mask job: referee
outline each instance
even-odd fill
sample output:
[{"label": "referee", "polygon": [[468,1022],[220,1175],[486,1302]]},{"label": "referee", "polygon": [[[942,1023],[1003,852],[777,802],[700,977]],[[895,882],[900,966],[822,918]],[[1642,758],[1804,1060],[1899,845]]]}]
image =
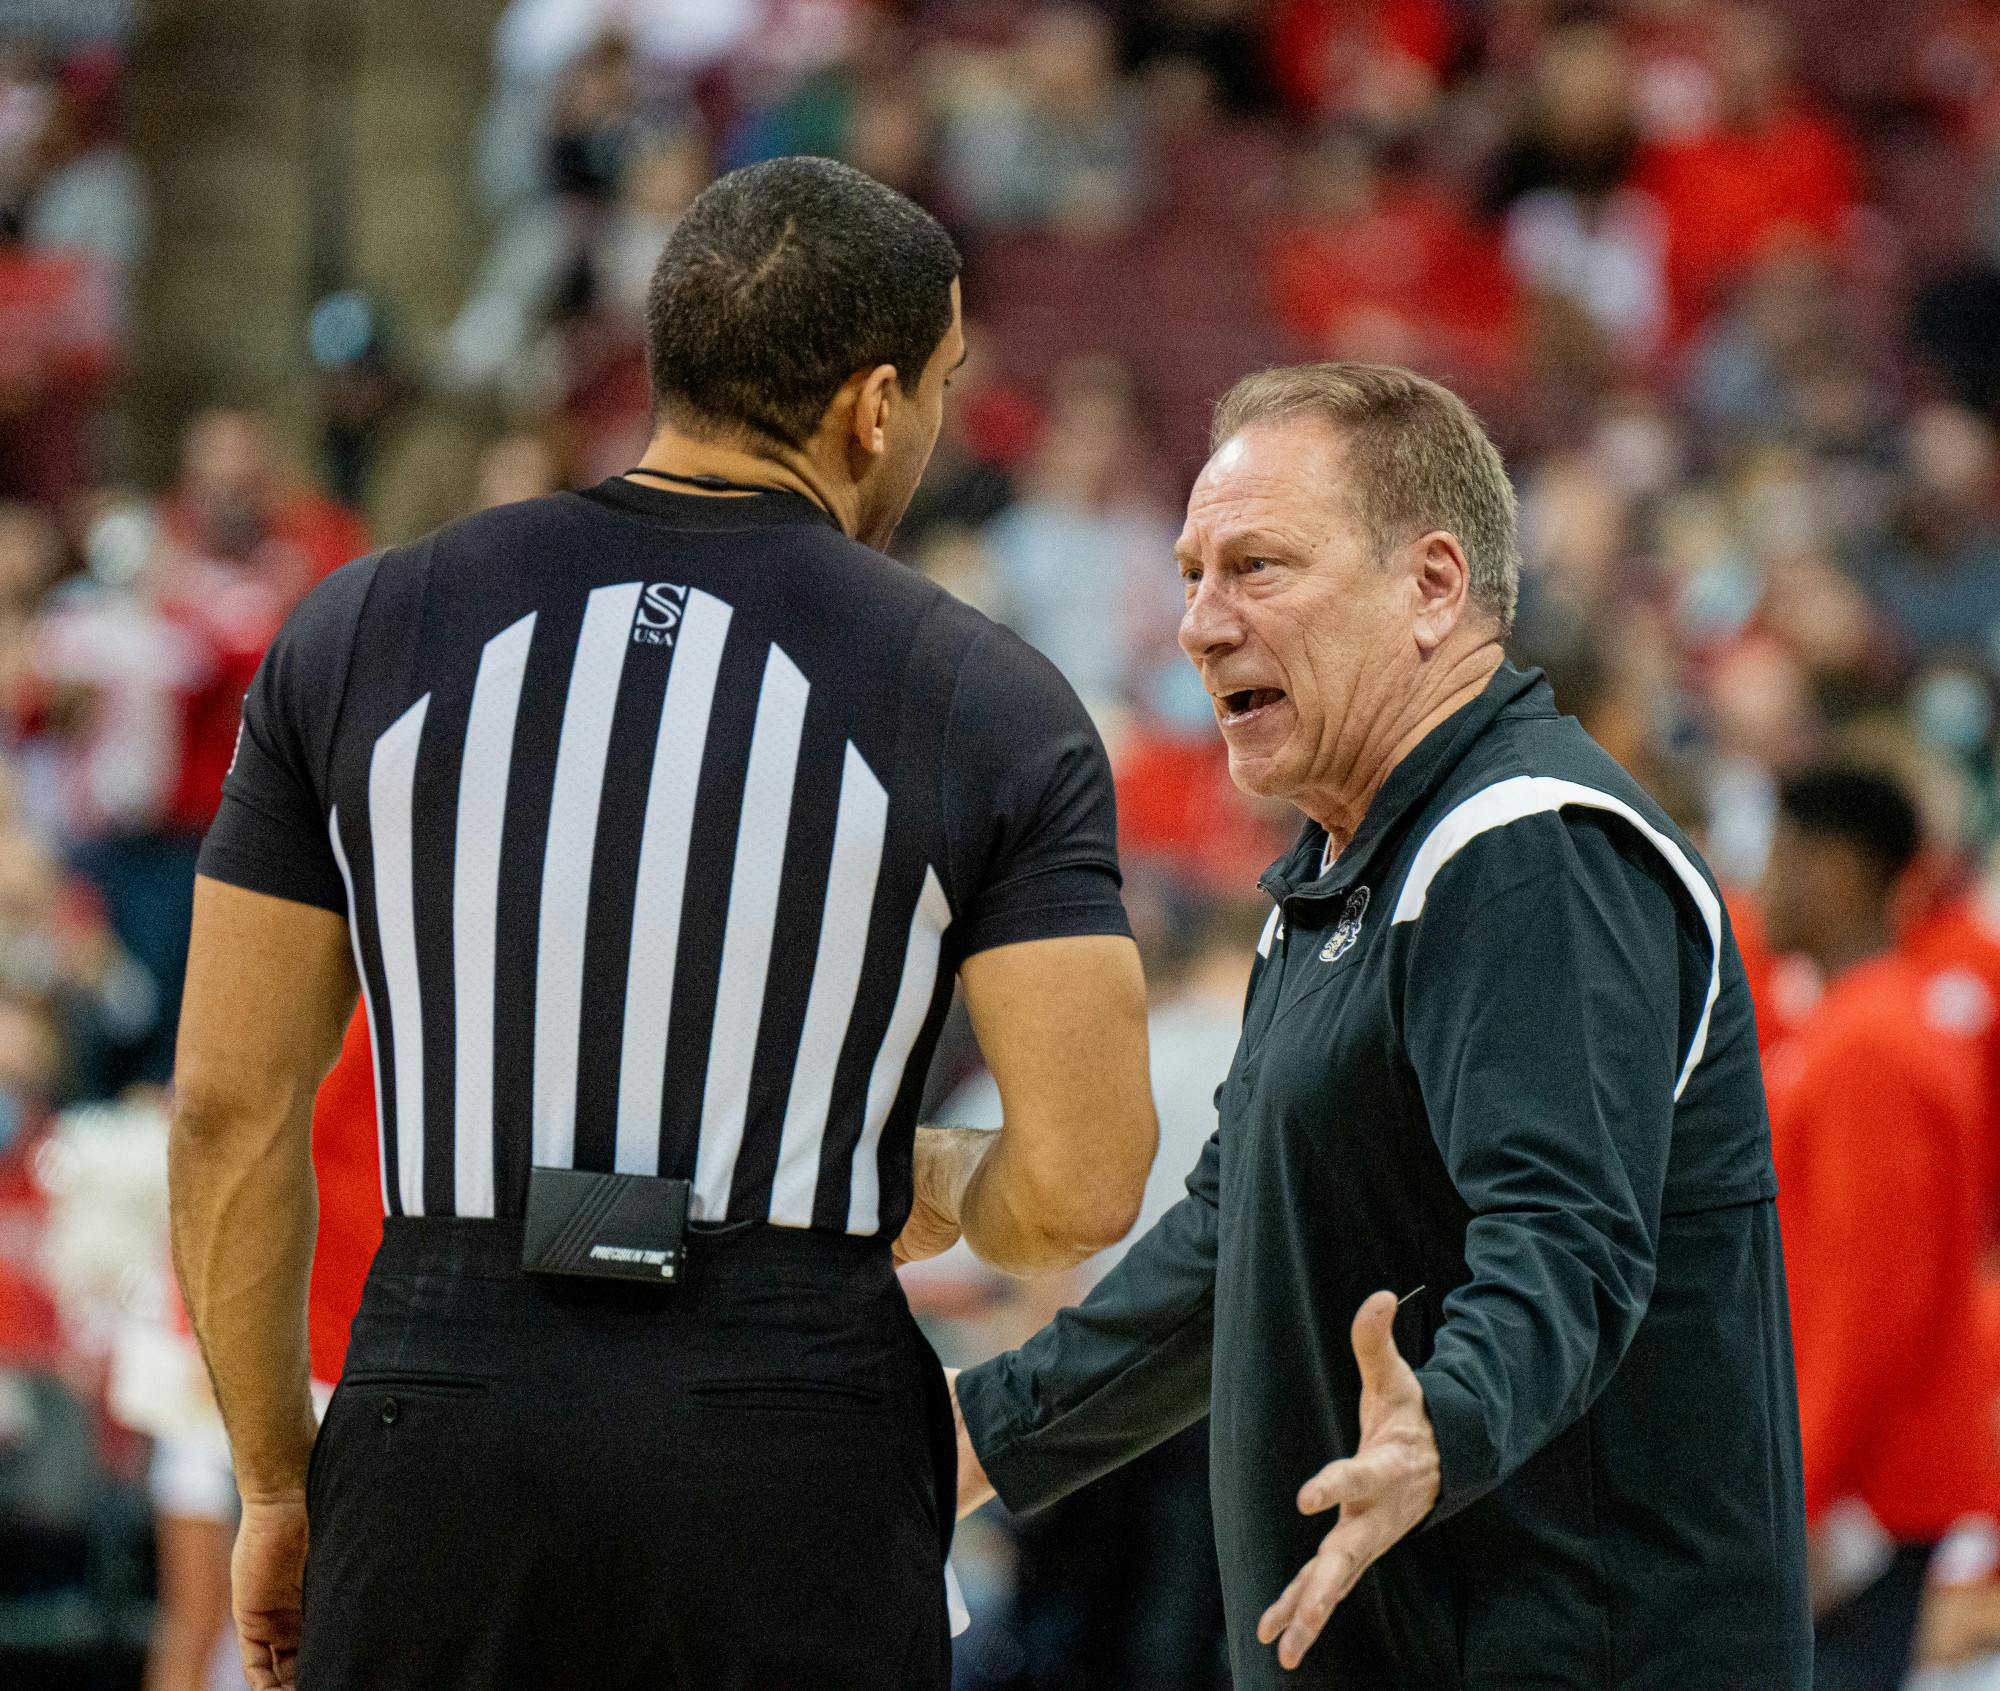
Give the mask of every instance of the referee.
[{"label": "referee", "polygon": [[[336,572],[279,634],[247,697],[238,753],[200,863],[170,1155],[176,1261],[231,1436],[243,1510],[233,1580],[253,1686],[942,1691],[950,1676],[942,1571],[952,1515],[954,1441],[941,1371],[912,1323],[892,1267],[958,1239],[1015,1272],[1073,1262],[1130,1226],[1153,1149],[1140,970],[1120,901],[1109,768],[1086,715],[1053,669],[1006,632],[879,552],[922,476],[962,344],[955,248],[931,217],[869,178],[828,161],[785,159],[722,177],[687,212],[657,266],[647,313],[657,430],[639,468],[594,488],[494,510]],[[307,1386],[305,1293],[314,1231],[309,1112],[359,988],[376,1049],[385,1225],[340,1386],[316,1439]],[[917,1128],[917,1098],[956,974],[1006,1107],[997,1136]]]}]

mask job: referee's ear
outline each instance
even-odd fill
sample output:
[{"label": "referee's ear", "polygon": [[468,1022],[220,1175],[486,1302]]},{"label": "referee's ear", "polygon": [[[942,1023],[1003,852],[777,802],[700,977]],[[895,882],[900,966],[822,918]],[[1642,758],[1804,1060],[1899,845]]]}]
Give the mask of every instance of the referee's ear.
[{"label": "referee's ear", "polygon": [[[887,452],[891,409],[903,398],[897,367],[892,364],[882,364],[856,373],[845,386],[854,389],[847,432],[852,450],[858,451],[864,462],[859,471],[865,474],[865,466],[878,460]],[[837,409],[845,397],[844,393],[834,401]]]}]

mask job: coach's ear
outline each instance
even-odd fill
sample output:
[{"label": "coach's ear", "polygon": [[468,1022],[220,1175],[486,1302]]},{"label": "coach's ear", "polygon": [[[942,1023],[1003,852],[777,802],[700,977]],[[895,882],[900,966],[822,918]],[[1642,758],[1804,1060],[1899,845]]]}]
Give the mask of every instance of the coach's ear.
[{"label": "coach's ear", "polygon": [[1429,658],[1459,626],[1469,603],[1470,567],[1458,538],[1447,531],[1435,529],[1416,538],[1399,554],[1399,561],[1407,571],[1415,609],[1412,632],[1422,655]]}]

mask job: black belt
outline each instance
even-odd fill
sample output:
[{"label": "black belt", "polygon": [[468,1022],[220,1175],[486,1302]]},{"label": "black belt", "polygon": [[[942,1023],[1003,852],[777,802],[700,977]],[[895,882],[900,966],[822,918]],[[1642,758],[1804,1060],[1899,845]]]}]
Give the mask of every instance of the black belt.
[{"label": "black belt", "polygon": [[[687,1288],[772,1274],[801,1285],[852,1291],[880,1291],[895,1279],[889,1239],[882,1236],[858,1236],[821,1229],[781,1227],[753,1221],[713,1225],[693,1224],[688,1231]],[[374,1272],[396,1275],[446,1274],[479,1279],[528,1280],[521,1267],[524,1224],[516,1218],[394,1217],[385,1218],[382,1244],[375,1259]]]}]

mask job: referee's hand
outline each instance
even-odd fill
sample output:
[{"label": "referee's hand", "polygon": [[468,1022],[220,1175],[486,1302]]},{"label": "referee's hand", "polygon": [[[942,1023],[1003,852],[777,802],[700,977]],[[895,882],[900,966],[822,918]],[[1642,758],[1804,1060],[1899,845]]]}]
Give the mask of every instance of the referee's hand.
[{"label": "referee's hand", "polygon": [[1392,1335],[1397,1296],[1384,1290],[1366,1300],[1353,1321],[1351,1337],[1362,1380],[1360,1446],[1353,1457],[1331,1463],[1300,1488],[1298,1507],[1309,1516],[1337,1506],[1341,1516],[1316,1553],[1260,1619],[1256,1633],[1261,1644],[1277,1643],[1280,1663],[1287,1670],[1296,1668],[1319,1635],[1335,1606],[1347,1596],[1364,1571],[1426,1516],[1439,1494],[1439,1458],[1420,1383],[1397,1349]]},{"label": "referee's hand", "polygon": [[253,1691],[294,1691],[301,1624],[302,1577],[307,1545],[307,1518],[303,1489],[245,1497],[232,1558],[232,1601],[246,1679]]},{"label": "referee's hand", "polygon": [[947,1126],[920,1126],[915,1137],[912,1166],[913,1200],[908,1220],[892,1247],[896,1266],[935,1257],[952,1248],[961,1236],[961,1215],[966,1191],[997,1135],[993,1131]]}]

